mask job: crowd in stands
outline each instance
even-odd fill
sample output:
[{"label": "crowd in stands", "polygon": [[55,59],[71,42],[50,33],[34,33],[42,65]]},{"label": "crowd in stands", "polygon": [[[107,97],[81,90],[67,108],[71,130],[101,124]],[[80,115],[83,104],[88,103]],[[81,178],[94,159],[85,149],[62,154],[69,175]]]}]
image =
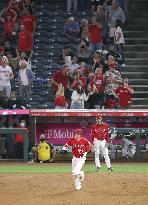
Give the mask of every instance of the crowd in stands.
[{"label": "crowd in stands", "polygon": [[124,5],[124,10],[118,5],[122,5],[123,1],[118,2],[115,0],[85,1],[77,1],[67,0],[67,12],[74,10],[76,13],[78,8],[83,11],[88,8],[89,4],[92,14],[92,18],[88,20],[84,18],[79,22],[75,20],[73,16],[69,17],[65,22],[64,27],[64,33],[65,37],[64,41],[68,44],[73,43],[77,46],[77,52],[74,52],[69,46],[65,46],[59,58],[58,63],[61,69],[55,72],[51,80],[55,95],[55,109],[63,109],[67,108],[72,109],[82,109],[87,108],[92,109],[96,108],[100,109],[107,108],[129,108],[131,104],[131,99],[134,92],[133,88],[129,85],[127,76],[121,76],[121,70],[125,69],[124,50],[124,36],[122,28],[126,21],[127,16],[125,4]]},{"label": "crowd in stands", "polygon": [[[55,96],[55,109],[80,109],[87,108],[91,109],[98,108],[130,108],[132,95],[134,92],[133,88],[129,86],[127,76],[122,76],[121,71],[125,68],[124,51],[124,36],[122,28],[127,19],[127,1],[122,0],[118,1],[114,0],[67,0],[67,12],[77,12],[78,8],[81,11],[90,10],[92,15],[91,19],[83,18],[80,22],[76,21],[72,15],[67,20],[66,18],[63,27],[64,40],[65,44],[57,62],[57,70],[53,75],[51,79]],[[0,108],[25,108],[23,99],[29,100],[31,96],[31,87],[35,77],[31,65],[31,61],[33,53],[33,41],[35,33],[36,23],[36,7],[35,0],[6,0],[3,8],[0,13],[0,24],[3,25],[3,45],[0,46]],[[15,90],[11,90],[11,82],[13,79],[17,79],[19,87],[19,95],[16,96]],[[76,52],[67,45],[74,44],[77,48]]]},{"label": "crowd in stands", "polygon": [[[30,98],[30,87],[34,79],[34,75],[31,69],[31,61],[33,50],[33,39],[35,31],[36,20],[35,5],[33,0],[8,0],[4,2],[4,7],[0,13],[0,26],[3,27],[3,43],[0,47],[0,89],[1,95],[0,108],[11,108],[9,109],[17,108],[24,108],[23,103],[20,101],[25,98],[28,99]],[[19,99],[16,99],[16,95],[15,90],[11,90],[11,81],[17,78],[19,86]],[[4,97],[2,100],[2,96]]]}]

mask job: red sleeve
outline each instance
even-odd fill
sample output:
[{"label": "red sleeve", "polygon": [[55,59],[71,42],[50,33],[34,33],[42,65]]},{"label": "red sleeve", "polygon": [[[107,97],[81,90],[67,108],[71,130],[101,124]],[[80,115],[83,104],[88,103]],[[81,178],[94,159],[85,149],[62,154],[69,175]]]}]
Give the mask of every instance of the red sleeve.
[{"label": "red sleeve", "polygon": [[66,143],[64,146],[64,147],[69,148],[67,147],[72,146],[72,138],[70,138]]},{"label": "red sleeve", "polygon": [[28,45],[28,50],[32,50],[33,45],[32,34],[30,31],[27,31]]},{"label": "red sleeve", "polygon": [[86,145],[85,145],[87,153],[88,152],[90,152],[92,148],[91,144],[86,138]]}]

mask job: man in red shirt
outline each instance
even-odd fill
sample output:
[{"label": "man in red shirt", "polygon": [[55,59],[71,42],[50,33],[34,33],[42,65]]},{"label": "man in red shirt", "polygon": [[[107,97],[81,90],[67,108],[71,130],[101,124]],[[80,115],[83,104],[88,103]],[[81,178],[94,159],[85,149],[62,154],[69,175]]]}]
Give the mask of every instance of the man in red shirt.
[{"label": "man in red shirt", "polygon": [[95,17],[92,17],[92,25],[91,23],[88,27],[90,39],[90,45],[89,47],[91,56],[96,50],[101,49],[103,48],[103,44],[102,31],[102,26],[100,22],[99,24]]},{"label": "man in red shirt", "polygon": [[76,132],[75,137],[70,138],[64,146],[62,150],[65,151],[70,145],[72,148],[73,157],[72,162],[72,173],[76,188],[76,190],[80,190],[81,188],[81,183],[84,179],[84,172],[82,171],[81,170],[85,162],[87,153],[91,151],[91,143],[85,138],[81,136],[83,136],[83,132],[82,129],[77,129]]},{"label": "man in red shirt", "polygon": [[24,12],[24,15],[22,17],[22,23],[25,27],[25,29],[29,31],[34,33],[35,29],[36,19],[36,17],[32,15],[31,14],[28,8],[26,8]]},{"label": "man in red shirt", "polygon": [[24,25],[21,25],[20,27],[19,38],[18,43],[19,51],[20,53],[25,52],[29,53],[30,52],[31,52],[33,44],[32,34],[31,32],[26,30]]},{"label": "man in red shirt", "polygon": [[5,41],[11,41],[12,40],[12,36],[15,32],[15,20],[12,19],[11,16],[7,16],[4,23],[4,37]]},{"label": "man in red shirt", "polygon": [[133,93],[134,95],[134,91],[132,87],[130,86],[129,86],[128,82],[128,78],[125,78],[123,82],[123,84],[122,84],[115,90],[115,94],[117,95],[119,102],[120,109],[121,108],[129,108],[132,102],[131,98],[132,98]]},{"label": "man in red shirt", "polygon": [[69,68],[67,65],[63,65],[62,69],[58,71],[56,71],[56,72],[51,79],[51,80],[53,87],[54,92],[56,92],[60,84],[62,84],[64,87],[64,89],[68,88],[69,78],[68,74]]},{"label": "man in red shirt", "polygon": [[109,135],[109,125],[103,122],[101,116],[97,116],[96,118],[96,122],[93,126],[92,124],[91,133],[92,141],[94,145],[95,151],[95,158],[96,170],[99,171],[100,171],[101,168],[99,156],[100,154],[101,151],[103,155],[104,156],[106,165],[108,169],[108,171],[113,171],[110,163],[110,159],[108,155],[108,144],[110,140]]}]

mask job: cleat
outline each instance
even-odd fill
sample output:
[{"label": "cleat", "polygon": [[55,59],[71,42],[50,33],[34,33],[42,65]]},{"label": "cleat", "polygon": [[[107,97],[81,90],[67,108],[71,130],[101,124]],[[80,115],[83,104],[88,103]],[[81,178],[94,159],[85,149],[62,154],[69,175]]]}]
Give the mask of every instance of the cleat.
[{"label": "cleat", "polygon": [[109,170],[107,171],[113,171],[112,167],[111,167],[107,169]]},{"label": "cleat", "polygon": [[80,175],[79,173],[79,179],[81,183],[84,179],[84,172],[82,170]]},{"label": "cleat", "polygon": [[98,168],[97,166],[96,171],[100,172],[101,170],[99,166]]},{"label": "cleat", "polygon": [[81,189],[81,185],[77,185],[79,186],[76,186],[76,190],[80,190]]}]

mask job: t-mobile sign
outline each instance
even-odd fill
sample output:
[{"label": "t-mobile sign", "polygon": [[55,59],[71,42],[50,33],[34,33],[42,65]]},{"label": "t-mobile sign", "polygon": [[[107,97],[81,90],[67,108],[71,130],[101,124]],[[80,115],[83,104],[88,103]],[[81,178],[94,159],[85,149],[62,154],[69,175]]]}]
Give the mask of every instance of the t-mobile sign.
[{"label": "t-mobile sign", "polygon": [[[81,128],[80,125],[81,124],[73,124],[65,123],[63,124],[37,124],[36,131],[36,143],[40,142],[39,141],[39,138],[40,134],[45,134],[47,140],[50,142],[54,145],[62,145],[66,143],[68,139],[74,136],[75,135],[75,131],[77,128]],[[89,139],[90,137],[90,133],[89,129],[85,129],[85,134],[84,132],[85,137]]]}]

